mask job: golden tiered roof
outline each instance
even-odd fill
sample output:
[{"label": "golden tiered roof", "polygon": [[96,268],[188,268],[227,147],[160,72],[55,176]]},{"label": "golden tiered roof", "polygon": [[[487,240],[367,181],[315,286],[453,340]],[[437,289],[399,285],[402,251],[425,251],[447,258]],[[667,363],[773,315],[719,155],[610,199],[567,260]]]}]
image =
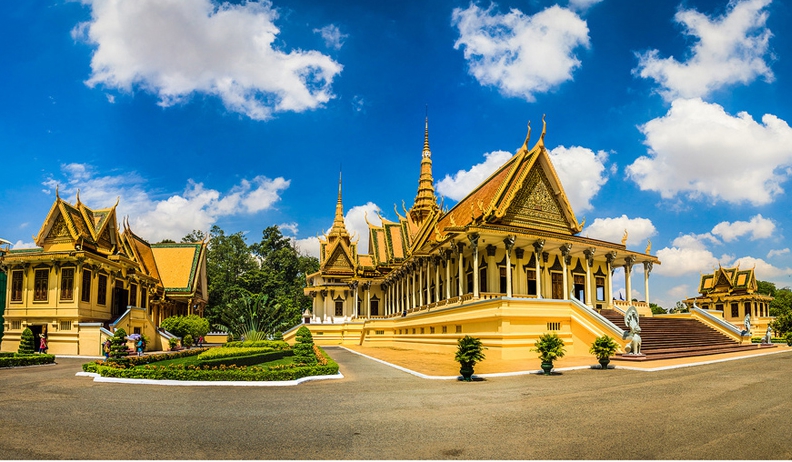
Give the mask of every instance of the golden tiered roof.
[{"label": "golden tiered roof", "polygon": [[348,275],[354,274],[356,263],[356,242],[352,242],[349,234],[345,226],[342,199],[342,178],[339,172],[339,179],[338,194],[335,215],[333,225],[330,230],[324,237],[319,239],[320,243],[320,270],[329,274]]},{"label": "golden tiered roof", "polygon": [[756,279],[754,269],[740,270],[739,266],[730,268],[719,267],[711,274],[702,275],[700,280],[699,291],[702,295],[708,295],[721,293],[730,294],[739,292],[748,293],[754,293],[758,288]]},{"label": "golden tiered roof", "polygon": [[80,201],[78,191],[76,204],[72,205],[61,199],[56,189],[56,198],[38,234],[33,237],[35,244],[46,251],[53,251],[71,249],[76,245],[103,255],[110,255],[116,253],[120,239],[116,223],[116,209],[118,202],[110,208],[94,210],[90,209]]}]

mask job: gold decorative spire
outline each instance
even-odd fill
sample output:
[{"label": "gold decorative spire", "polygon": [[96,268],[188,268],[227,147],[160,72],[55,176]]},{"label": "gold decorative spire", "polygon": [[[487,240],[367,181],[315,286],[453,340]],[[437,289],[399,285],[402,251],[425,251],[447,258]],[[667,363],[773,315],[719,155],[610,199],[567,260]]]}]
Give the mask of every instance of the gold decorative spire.
[{"label": "gold decorative spire", "polygon": [[425,131],[418,190],[414,203],[410,211],[410,213],[415,221],[422,222],[433,211],[439,210],[433,184],[431,153],[429,145],[428,124],[428,116],[425,120]]},{"label": "gold decorative spire", "polygon": [[334,220],[333,225],[327,236],[344,237],[349,238],[349,235],[345,227],[342,200],[342,175],[340,170],[339,174],[338,195]]}]

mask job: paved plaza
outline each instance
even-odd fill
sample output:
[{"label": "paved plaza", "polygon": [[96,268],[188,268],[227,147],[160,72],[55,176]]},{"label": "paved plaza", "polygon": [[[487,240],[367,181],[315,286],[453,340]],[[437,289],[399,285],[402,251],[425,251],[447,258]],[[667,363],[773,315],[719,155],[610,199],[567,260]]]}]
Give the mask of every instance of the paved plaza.
[{"label": "paved plaza", "polygon": [[783,353],[706,365],[653,372],[622,369],[604,371],[587,369],[571,370],[549,377],[534,375],[495,377],[473,383],[423,379],[337,347],[328,347],[327,351],[340,365],[344,379],[310,382],[288,387],[174,387],[93,382],[89,377],[75,377],[85,359],[59,358],[57,365],[0,370],[0,458],[12,459],[468,459],[791,459],[792,403],[792,353]]}]

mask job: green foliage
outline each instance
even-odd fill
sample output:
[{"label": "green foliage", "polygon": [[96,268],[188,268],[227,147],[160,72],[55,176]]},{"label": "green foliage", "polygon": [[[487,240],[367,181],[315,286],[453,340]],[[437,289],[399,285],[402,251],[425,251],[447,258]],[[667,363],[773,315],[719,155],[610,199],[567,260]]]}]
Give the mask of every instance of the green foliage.
[{"label": "green foliage", "polygon": [[775,298],[776,287],[774,283],[766,281],[757,280],[757,293],[768,295]]},{"label": "green foliage", "polygon": [[198,360],[203,361],[213,359],[234,357],[260,353],[266,353],[274,351],[280,351],[269,347],[230,347],[226,348],[211,348],[199,355]]},{"label": "green foliage", "polygon": [[792,311],[787,311],[777,315],[776,319],[769,324],[773,331],[777,332],[782,335],[792,331]]},{"label": "green foliage", "polygon": [[224,365],[214,366],[173,365],[161,366],[154,364],[133,368],[121,368],[99,362],[94,362],[83,364],[83,371],[97,373],[104,377],[113,377],[147,379],[170,380],[232,381],[277,381],[294,380],[305,377],[314,376],[334,375],[338,374],[338,364],[320,350],[325,364],[307,365],[296,364],[269,366],[228,366]]},{"label": "green foliage", "polygon": [[293,349],[296,361],[309,365],[317,363],[317,359],[313,349],[314,344],[310,330],[305,326],[301,326],[296,333],[296,341]]},{"label": "green foliage", "polygon": [[553,333],[553,334],[548,333],[539,337],[539,338],[535,344],[535,348],[531,350],[539,353],[539,359],[543,362],[547,362],[551,363],[555,360],[564,356],[565,355],[564,342],[557,334]]},{"label": "green foliage", "polygon": [[318,259],[300,254],[289,238],[284,237],[277,226],[270,226],[263,231],[261,241],[248,246],[242,233],[227,235],[221,228],[214,226],[211,231],[207,255],[207,273],[209,281],[209,304],[207,315],[211,325],[224,324],[222,316],[232,302],[242,294],[254,294],[267,295],[272,303],[279,305],[285,313],[285,324],[287,328],[300,323],[302,311],[310,308],[312,304],[310,297],[304,295],[303,290],[306,284],[306,275],[317,271],[319,267]]},{"label": "green foliage", "polygon": [[590,348],[589,353],[600,359],[604,359],[609,358],[615,354],[619,347],[615,340],[607,335],[604,335],[595,339]]},{"label": "green foliage", "polygon": [[161,322],[160,327],[177,336],[183,338],[189,335],[194,339],[205,335],[209,332],[210,328],[208,320],[196,315],[190,315],[186,316],[172,316],[165,319]]},{"label": "green foliage", "polygon": [[278,351],[272,350],[267,351],[262,351],[255,353],[240,355],[231,357],[200,360],[200,365],[218,366],[223,365],[228,366],[232,365],[239,366],[249,366],[278,360],[285,357],[293,356],[293,352],[290,350],[282,350]]},{"label": "green foliage", "polygon": [[787,332],[784,338],[788,346],[792,346],[792,332]]},{"label": "green foliage", "polygon": [[50,364],[55,362],[55,356],[51,354],[19,354],[21,353],[13,354],[13,352],[10,356],[4,355],[0,357],[0,367],[11,367],[26,366],[44,364]]},{"label": "green foliage", "polygon": [[455,360],[459,362],[461,366],[466,366],[473,367],[478,362],[482,361],[485,357],[483,350],[486,349],[482,344],[480,339],[467,335],[457,340],[458,347],[455,356]]},{"label": "green foliage", "polygon": [[148,364],[151,363],[179,358],[192,356],[196,356],[207,350],[205,347],[200,349],[184,350],[177,352],[171,352],[158,354],[139,356],[129,356],[120,364],[112,360],[95,362],[83,364],[83,370],[87,372],[93,372],[85,369],[87,364],[102,364],[111,365],[115,367],[132,367],[136,365]]},{"label": "green foliage", "polygon": [[223,332],[231,333],[236,339],[244,336],[245,340],[264,340],[272,337],[274,333],[285,329],[291,321],[289,314],[283,307],[271,300],[268,295],[239,293],[237,298],[229,301],[221,315],[222,324],[217,324],[216,328]]},{"label": "green foliage", "polygon": [[119,362],[123,362],[126,358],[128,354],[127,340],[126,339],[127,334],[123,328],[117,328],[110,340],[111,342],[109,358],[114,361]]},{"label": "green foliage", "polygon": [[179,345],[179,339],[175,338],[171,338],[168,341],[169,347],[172,351],[173,350]]},{"label": "green foliage", "polygon": [[182,343],[185,348],[190,348],[193,344],[193,339],[192,335],[188,334],[182,339]]},{"label": "green foliage", "polygon": [[19,355],[31,355],[35,353],[36,349],[34,342],[34,334],[30,328],[25,328],[22,333],[18,351]]},{"label": "green foliage", "polygon": [[206,235],[203,231],[199,230],[194,230],[188,234],[181,239],[181,243],[196,243],[204,241],[206,239]]},{"label": "green foliage", "polygon": [[[775,290],[774,300],[771,300],[769,312],[770,315],[779,317],[785,314],[792,315],[792,291],[788,288],[784,288]],[[789,329],[782,331],[786,333]]]},{"label": "green foliage", "polygon": [[652,303],[649,304],[652,313],[655,314],[667,314],[667,311],[662,307],[656,304]]},{"label": "green foliage", "polygon": [[270,348],[276,350],[284,350],[291,349],[290,345],[286,342],[282,340],[267,340],[249,341],[247,340],[243,342],[239,341],[227,342],[220,347],[225,348],[229,348],[244,347],[248,348],[255,347],[265,347]]},{"label": "green foliage", "polygon": [[689,307],[682,301],[677,301],[674,307],[671,311],[671,312],[676,313],[685,313],[689,312]]},{"label": "green foliage", "polygon": [[[772,337],[771,339],[771,343],[777,343],[781,344],[782,343],[786,343],[786,338]],[[751,339],[751,343],[755,343],[759,344],[763,341],[762,340],[763,337],[752,337]]]}]

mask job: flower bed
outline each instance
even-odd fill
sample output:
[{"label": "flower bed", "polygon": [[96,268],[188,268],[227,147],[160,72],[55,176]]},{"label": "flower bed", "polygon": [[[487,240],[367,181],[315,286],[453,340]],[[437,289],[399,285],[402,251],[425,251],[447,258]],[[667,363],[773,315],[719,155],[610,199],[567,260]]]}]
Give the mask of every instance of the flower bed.
[{"label": "flower bed", "polygon": [[0,358],[0,367],[10,367],[25,366],[45,364],[51,364],[55,362],[55,355],[49,354],[44,354],[22,355],[15,353],[8,354],[3,354]]},{"label": "flower bed", "polygon": [[338,364],[326,355],[320,348],[316,347],[319,363],[315,365],[294,364],[270,366],[224,365],[176,365],[160,366],[152,364],[134,368],[125,368],[94,362],[83,364],[83,371],[97,373],[103,377],[129,378],[165,380],[204,381],[279,381],[294,380],[309,376],[334,375],[338,373]]}]

